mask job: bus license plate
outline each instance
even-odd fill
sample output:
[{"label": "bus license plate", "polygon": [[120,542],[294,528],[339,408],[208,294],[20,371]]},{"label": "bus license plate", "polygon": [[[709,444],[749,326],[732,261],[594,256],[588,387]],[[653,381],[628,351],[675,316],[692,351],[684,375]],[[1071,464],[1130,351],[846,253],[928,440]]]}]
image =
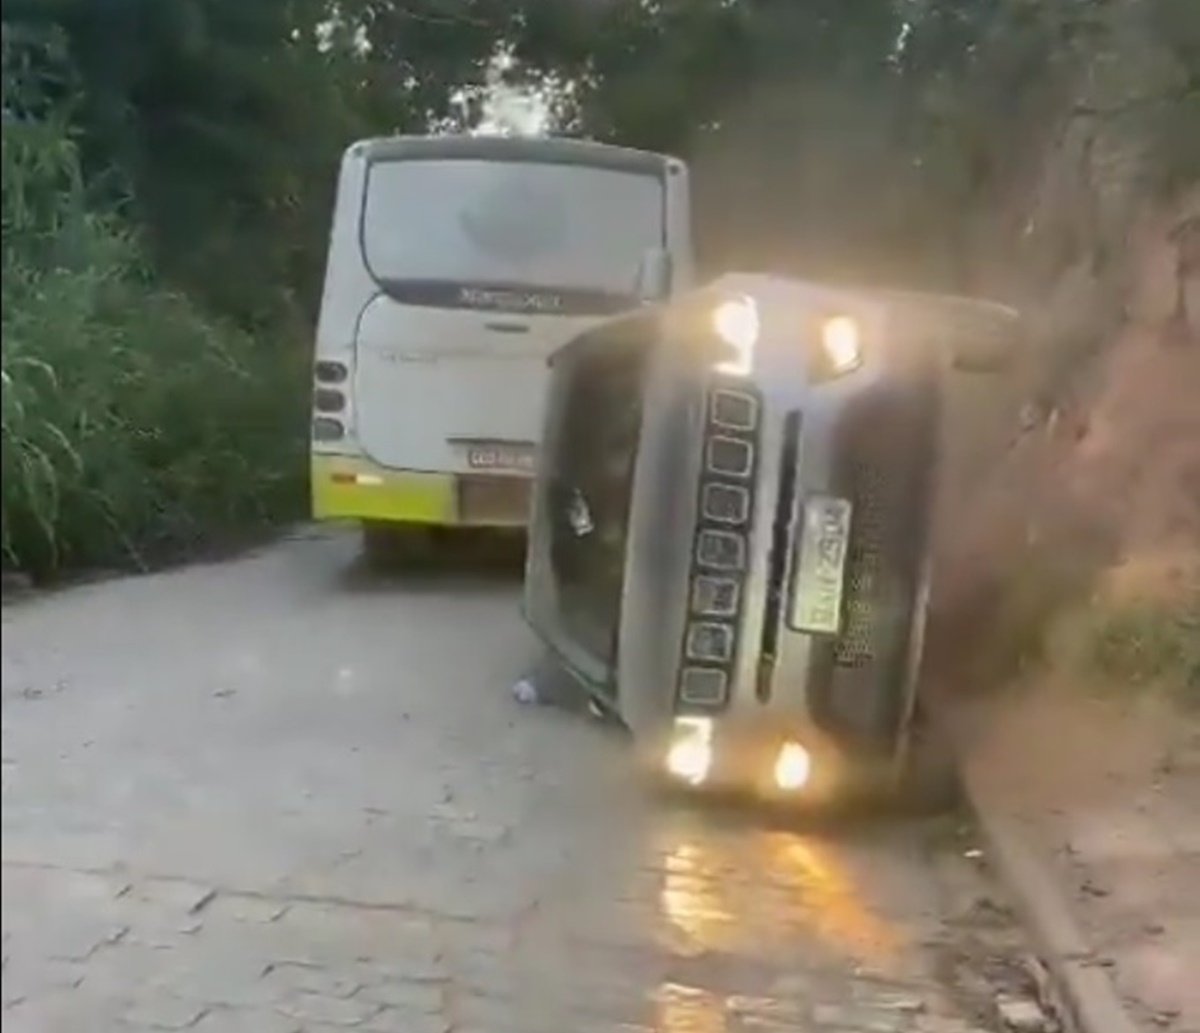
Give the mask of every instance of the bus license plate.
[{"label": "bus license plate", "polygon": [[498,442],[479,442],[466,446],[468,467],[479,470],[511,470],[532,473],[534,469],[534,451],[531,446]]},{"label": "bus license plate", "polygon": [[799,630],[813,633],[834,634],[839,632],[844,588],[844,574],[848,549],[852,506],[847,500],[828,497],[812,497],[805,504],[797,570],[793,585],[790,625]]}]

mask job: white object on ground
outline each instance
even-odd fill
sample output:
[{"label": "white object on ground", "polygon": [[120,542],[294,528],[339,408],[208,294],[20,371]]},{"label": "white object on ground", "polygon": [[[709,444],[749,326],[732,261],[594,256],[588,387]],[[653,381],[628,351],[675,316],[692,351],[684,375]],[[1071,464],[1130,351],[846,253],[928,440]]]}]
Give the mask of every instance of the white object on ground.
[{"label": "white object on ground", "polygon": [[522,678],[513,685],[512,692],[514,699],[519,703],[527,705],[539,704],[540,696],[536,685],[531,678]]}]

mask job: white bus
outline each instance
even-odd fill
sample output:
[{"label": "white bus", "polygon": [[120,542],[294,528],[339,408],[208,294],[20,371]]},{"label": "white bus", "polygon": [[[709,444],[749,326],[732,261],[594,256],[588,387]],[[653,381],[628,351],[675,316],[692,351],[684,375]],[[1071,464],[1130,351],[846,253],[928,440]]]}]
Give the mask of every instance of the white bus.
[{"label": "white bus", "polygon": [[369,547],[408,527],[524,527],[551,352],[594,322],[636,304],[639,275],[648,263],[670,274],[670,290],[687,289],[693,276],[687,167],[672,157],[576,140],[461,137],[401,137],[357,142],[345,152],[339,179],[316,346],[311,447],[312,508],[315,519],[360,521]]}]

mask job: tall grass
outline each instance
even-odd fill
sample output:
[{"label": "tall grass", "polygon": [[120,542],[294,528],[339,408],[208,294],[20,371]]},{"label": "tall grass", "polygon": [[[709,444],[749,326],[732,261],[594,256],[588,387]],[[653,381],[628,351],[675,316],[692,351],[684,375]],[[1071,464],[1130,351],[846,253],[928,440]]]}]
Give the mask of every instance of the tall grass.
[{"label": "tall grass", "polygon": [[259,340],[207,318],[184,297],[153,281],[133,231],[116,214],[88,210],[77,153],[64,119],[14,120],[6,115],[3,131],[3,198],[2,321],[3,347],[2,543],[4,564],[43,575],[68,566],[150,564],[163,557],[298,514],[303,497],[307,357],[298,349]]}]

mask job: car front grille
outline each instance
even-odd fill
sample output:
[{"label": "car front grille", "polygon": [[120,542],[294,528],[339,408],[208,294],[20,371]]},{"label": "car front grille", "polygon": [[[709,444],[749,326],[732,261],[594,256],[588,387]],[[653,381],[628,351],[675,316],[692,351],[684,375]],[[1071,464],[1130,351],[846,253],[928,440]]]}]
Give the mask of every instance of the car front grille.
[{"label": "car front grille", "polygon": [[869,664],[875,657],[875,619],[880,601],[878,593],[882,586],[880,566],[885,526],[884,473],[868,462],[860,462],[854,467],[851,497],[853,515],[846,565],[846,585],[842,631],[835,643],[834,658],[838,667],[857,668]]},{"label": "car front grille", "polygon": [[737,649],[737,629],[749,560],[750,527],[754,504],[753,486],[758,447],[759,397],[737,385],[720,385],[710,392],[707,401],[707,418],[702,448],[703,460],[697,499],[698,517],[692,558],[689,619],[683,636],[677,703],[685,709],[711,711],[726,706]]}]

